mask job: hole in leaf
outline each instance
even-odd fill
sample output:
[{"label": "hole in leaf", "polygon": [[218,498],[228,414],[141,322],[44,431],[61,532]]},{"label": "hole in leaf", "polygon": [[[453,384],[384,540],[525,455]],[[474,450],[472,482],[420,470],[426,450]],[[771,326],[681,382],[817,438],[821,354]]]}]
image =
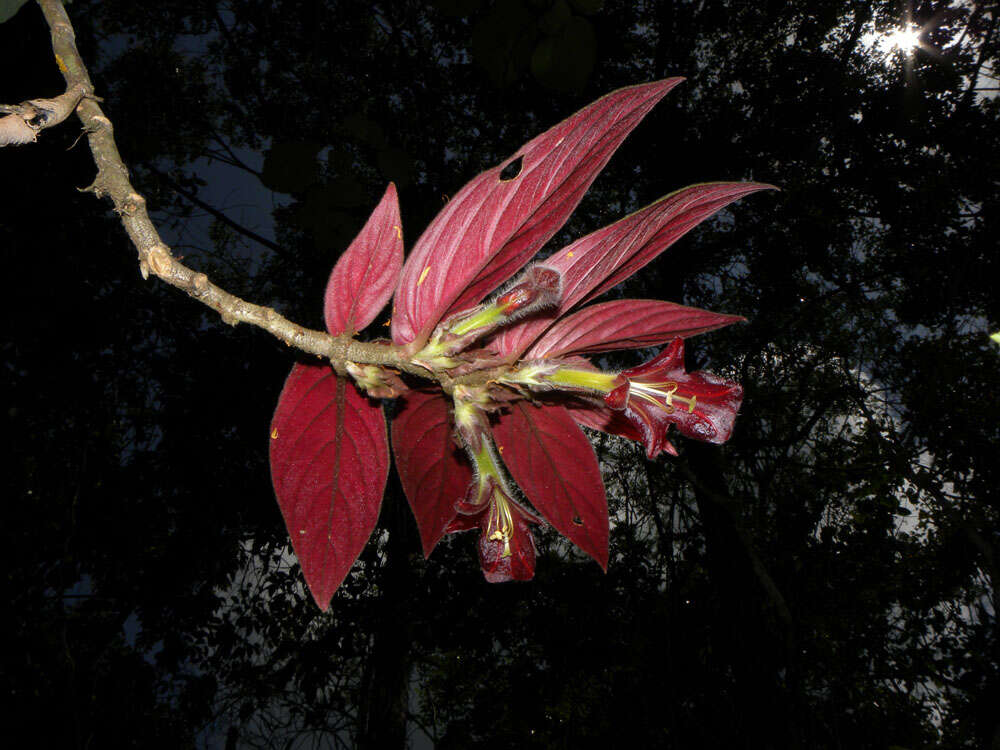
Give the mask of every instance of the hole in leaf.
[{"label": "hole in leaf", "polygon": [[573,524],[580,526],[584,525],[583,524],[583,519],[579,516],[574,516],[572,520]]},{"label": "hole in leaf", "polygon": [[501,171],[499,176],[501,181],[510,181],[517,177],[521,172],[523,164],[523,157],[519,156],[513,161],[506,165]]}]

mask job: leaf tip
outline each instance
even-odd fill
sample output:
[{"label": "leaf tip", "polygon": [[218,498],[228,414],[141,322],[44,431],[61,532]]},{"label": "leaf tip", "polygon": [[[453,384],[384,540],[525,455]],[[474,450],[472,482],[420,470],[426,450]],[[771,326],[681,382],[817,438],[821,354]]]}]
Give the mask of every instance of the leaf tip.
[{"label": "leaf tip", "polygon": [[310,589],[310,592],[317,607],[325,614],[329,609],[330,604],[332,600],[332,593],[322,593],[316,590]]},{"label": "leaf tip", "polygon": [[653,88],[657,89],[660,96],[664,96],[677,86],[686,81],[686,78],[682,76],[674,76],[672,77],[660,79],[649,84]]},{"label": "leaf tip", "polygon": [[[425,560],[429,559],[430,556],[441,538],[440,534],[436,535],[432,533],[425,527],[425,529],[418,529],[420,532],[422,552]],[[428,533],[424,533],[426,529]]]}]

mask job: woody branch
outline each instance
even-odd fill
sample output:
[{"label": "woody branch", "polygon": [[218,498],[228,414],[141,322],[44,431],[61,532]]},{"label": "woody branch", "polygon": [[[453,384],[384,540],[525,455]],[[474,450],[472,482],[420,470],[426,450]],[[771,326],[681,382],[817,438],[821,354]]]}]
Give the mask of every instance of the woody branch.
[{"label": "woody branch", "polygon": [[289,320],[271,308],[251,303],[227,292],[209,280],[206,274],[193,270],[176,258],[161,238],[147,211],[145,199],[132,185],[114,139],[112,124],[92,95],[93,85],[75,43],[75,32],[60,0],[38,0],[50,29],[56,62],[67,83],[67,91],[82,92],[75,109],[84,127],[98,172],[94,182],[86,189],[99,197],[109,196],[138,254],[140,272],[145,279],[151,274],[186,293],[219,313],[223,321],[233,325],[242,322],[264,329],[290,346],[310,354],[330,360],[340,370],[347,361],[391,366],[412,374],[429,377],[425,369],[411,363],[401,350],[393,346],[355,341],[349,335],[332,336],[325,332],[306,328]]}]

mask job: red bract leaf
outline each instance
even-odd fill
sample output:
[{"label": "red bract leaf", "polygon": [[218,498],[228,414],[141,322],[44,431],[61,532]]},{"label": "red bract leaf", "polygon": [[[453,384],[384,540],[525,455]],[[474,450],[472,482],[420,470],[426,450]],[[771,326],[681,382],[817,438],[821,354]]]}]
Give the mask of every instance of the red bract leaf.
[{"label": "red bract leaf", "polygon": [[440,392],[427,392],[411,390],[406,393],[403,407],[392,423],[393,450],[400,479],[418,526],[424,553],[427,557],[444,534],[445,529],[456,514],[456,504],[463,499],[473,478],[472,469],[454,439],[448,402]]},{"label": "red bract leaf", "polygon": [[565,221],[616,148],[645,115],[681,78],[675,78],[618,90],[602,98],[523,146],[511,159],[477,176],[456,194],[418,240],[403,269],[392,322],[392,337],[395,343],[422,345],[437,322],[447,315],[470,307],[519,270]]},{"label": "red bract leaf", "polygon": [[345,332],[352,335],[369,325],[390,299],[398,281],[403,261],[403,245],[400,213],[395,185],[390,183],[383,197],[363,228],[334,267],[326,288],[324,303],[324,312],[327,329],[333,336]]},{"label": "red bract leaf", "polygon": [[525,359],[560,357],[572,354],[594,353],[622,349],[636,349],[660,345],[679,337],[686,338],[745,320],[742,316],[726,315],[658,300],[617,300],[589,306],[556,322],[525,354]]},{"label": "red bract leaf", "polygon": [[318,606],[325,612],[332,597],[369,538],[378,518],[389,465],[385,421],[381,406],[359,394],[352,384],[336,375],[330,367],[295,364],[280,395],[271,428],[270,457],[272,479],[279,506],[307,584]]},{"label": "red bract leaf", "polygon": [[496,338],[493,346],[506,355],[520,355],[553,322],[575,306],[595,297],[626,279],[654,259],[668,247],[699,223],[738,198],[757,191],[776,188],[770,185],[755,183],[721,183],[695,185],[682,189],[614,223],[578,240],[544,261],[543,265],[562,272],[563,291],[559,306],[542,316],[524,321],[509,328]]},{"label": "red bract leaf", "polygon": [[608,517],[607,502],[598,464],[591,444],[563,406],[537,407],[522,401],[514,403],[493,428],[495,442],[510,473],[539,513],[560,532],[593,558],[606,570],[608,559]]}]

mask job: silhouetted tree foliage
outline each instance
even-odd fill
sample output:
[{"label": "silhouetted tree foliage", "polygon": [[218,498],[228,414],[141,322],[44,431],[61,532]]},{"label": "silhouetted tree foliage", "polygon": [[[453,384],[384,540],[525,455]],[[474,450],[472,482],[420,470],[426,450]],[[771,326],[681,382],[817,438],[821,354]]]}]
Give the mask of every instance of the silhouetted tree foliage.
[{"label": "silhouetted tree foliage", "polygon": [[[733,441],[721,448],[680,442],[681,456],[647,463],[636,446],[595,434],[612,506],[612,560],[607,576],[553,534],[541,533],[537,580],[527,585],[486,585],[475,564],[473,534],[450,537],[425,562],[399,486],[391,483],[378,531],[324,616],[308,600],[271,492],[266,458],[269,417],[293,356],[261,331],[230,327],[174,290],[139,279],[133,250],[109,206],[81,192],[95,172],[74,120],[43,135],[38,145],[0,150],[4,187],[0,240],[6,272],[3,346],[6,650],[0,681],[10,716],[48,747],[400,747],[432,740],[437,748],[625,747],[1000,748],[1000,643],[996,615],[1000,574],[1000,353],[985,335],[1000,325],[998,27],[997,7],[975,2],[657,2],[562,0],[226,3],[75,0],[68,8],[128,166],[175,249],[225,288],[316,328],[327,274],[391,179],[398,184],[408,244],[465,180],[595,97],[621,86],[679,73],[688,77],[628,139],[556,242],[579,236],[692,181],[751,178],[780,184],[783,193],[748,198],[668,251],[625,291],[745,315],[751,322],[689,343],[691,363],[743,382],[747,396]],[[62,91],[42,15],[32,3],[0,28],[0,100],[12,102]],[[908,18],[924,30],[913,54],[882,53],[869,36]]]}]

